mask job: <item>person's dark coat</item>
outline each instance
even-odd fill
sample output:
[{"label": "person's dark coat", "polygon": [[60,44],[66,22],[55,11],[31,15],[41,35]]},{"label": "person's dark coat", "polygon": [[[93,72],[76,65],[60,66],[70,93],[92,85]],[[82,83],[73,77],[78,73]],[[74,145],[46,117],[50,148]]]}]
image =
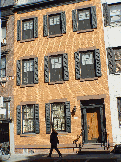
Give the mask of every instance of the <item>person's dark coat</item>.
[{"label": "person's dark coat", "polygon": [[50,141],[51,145],[56,146],[57,146],[57,142],[59,145],[59,141],[57,135],[59,133],[57,133],[53,131],[50,136]]}]

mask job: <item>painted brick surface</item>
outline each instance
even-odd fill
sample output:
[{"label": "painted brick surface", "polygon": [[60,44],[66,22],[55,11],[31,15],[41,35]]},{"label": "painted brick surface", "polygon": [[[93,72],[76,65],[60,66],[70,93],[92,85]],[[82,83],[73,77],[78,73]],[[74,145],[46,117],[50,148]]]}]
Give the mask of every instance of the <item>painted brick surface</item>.
[{"label": "painted brick surface", "polygon": [[[34,86],[35,87],[30,87],[20,88],[20,86],[16,86],[16,78],[14,81],[14,89],[15,87],[14,94],[15,100],[14,105],[15,109],[14,114],[14,125],[15,145],[26,145],[24,144],[37,145],[35,144],[45,145],[49,144],[50,135],[46,133],[45,110],[45,103],[49,103],[49,100],[56,99],[67,98],[67,101],[70,101],[70,111],[72,111],[73,107],[76,106],[76,110],[75,117],[79,117],[76,119],[71,116],[71,132],[64,136],[59,136],[60,144],[67,143],[73,143],[73,142],[81,132],[81,115],[80,104],[77,100],[77,96],[97,95],[102,94],[106,94],[105,103],[106,127],[110,138],[110,142],[112,142],[112,135],[110,106],[108,86],[107,68],[106,61],[106,57],[104,39],[104,33],[103,28],[101,7],[100,0],[94,0],[90,1],[82,2],[79,3],[49,8],[42,10],[38,10],[31,12],[20,14],[15,13],[15,30],[14,37],[15,35],[14,48],[14,74],[16,77],[16,61],[20,59],[20,57],[32,55],[36,55],[38,58],[38,71],[39,83]],[[101,67],[102,75],[98,80],[81,82],[79,80],[75,80],[75,66],[74,53],[80,48],[85,48],[92,47],[95,46],[100,50]],[[16,135],[16,106],[20,104],[21,101],[35,101],[39,106],[40,133],[33,137],[20,137],[20,135]],[[68,53],[68,58],[69,80],[62,84],[48,85],[48,83],[44,83],[44,57],[49,53],[58,51],[65,51],[65,53]],[[89,5],[90,4],[96,6],[97,22],[97,28],[93,32],[89,32],[77,34],[77,32],[73,32],[72,27],[72,10],[79,6]],[[66,34],[60,37],[51,38],[43,37],[43,16],[48,12],[57,11],[55,10],[60,10],[65,11],[66,17]],[[17,20],[20,20],[21,17],[31,16],[34,15],[38,17],[38,38],[35,39],[35,41],[21,43],[16,41],[17,35]],[[82,139],[81,138],[78,142]]]}]

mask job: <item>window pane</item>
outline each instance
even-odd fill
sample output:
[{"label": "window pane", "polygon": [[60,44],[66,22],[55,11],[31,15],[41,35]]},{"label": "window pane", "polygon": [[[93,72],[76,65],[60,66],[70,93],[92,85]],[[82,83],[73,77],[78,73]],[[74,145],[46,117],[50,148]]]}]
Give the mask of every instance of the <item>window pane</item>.
[{"label": "window pane", "polygon": [[2,38],[6,38],[6,27],[5,27],[3,28],[2,29]]},{"label": "window pane", "polygon": [[27,72],[27,64],[24,60],[24,72]]},{"label": "window pane", "polygon": [[116,72],[121,72],[121,60],[119,61],[115,61],[116,65]]},{"label": "window pane", "polygon": [[115,60],[121,60],[121,49],[117,49],[115,50],[114,48]]},{"label": "window pane", "polygon": [[2,69],[2,77],[5,77],[6,76],[6,72],[5,69]]},{"label": "window pane", "polygon": [[30,71],[34,71],[34,61],[32,60],[30,60]]},{"label": "window pane", "polygon": [[6,58],[4,56],[2,59],[2,68],[5,68],[6,66]]},{"label": "window pane", "polygon": [[10,118],[10,102],[8,102],[8,118]]},{"label": "window pane", "polygon": [[79,11],[79,20],[90,19],[89,11],[87,10],[82,10],[84,11]]},{"label": "window pane", "polygon": [[110,16],[121,15],[121,5],[120,4],[118,5],[111,5],[110,8]]},{"label": "window pane", "polygon": [[93,53],[88,53],[86,54],[82,54],[82,65],[93,64]]}]

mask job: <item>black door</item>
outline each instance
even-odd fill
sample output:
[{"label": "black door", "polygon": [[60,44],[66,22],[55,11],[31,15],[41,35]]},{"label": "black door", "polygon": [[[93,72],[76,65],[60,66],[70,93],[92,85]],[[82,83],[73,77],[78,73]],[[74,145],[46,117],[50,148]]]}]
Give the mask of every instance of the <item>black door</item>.
[{"label": "black door", "polygon": [[9,123],[0,123],[0,143],[7,142],[9,141]]}]

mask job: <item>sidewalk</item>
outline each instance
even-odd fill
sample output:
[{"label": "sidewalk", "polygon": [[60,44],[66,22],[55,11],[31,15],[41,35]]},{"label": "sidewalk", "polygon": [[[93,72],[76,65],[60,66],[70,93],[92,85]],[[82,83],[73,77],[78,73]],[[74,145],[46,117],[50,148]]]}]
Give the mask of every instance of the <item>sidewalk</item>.
[{"label": "sidewalk", "polygon": [[10,162],[18,162],[16,161],[23,162],[32,161],[36,162],[34,161],[43,162],[60,162],[58,161],[65,162],[70,162],[68,161],[77,162],[121,162],[121,154],[114,154],[110,153],[112,154],[86,154],[82,155],[74,154],[63,154],[62,158],[60,158],[59,159],[58,154],[52,154],[52,157],[51,158],[47,157],[49,155],[45,154],[32,154],[34,155],[28,154],[29,155],[17,154],[11,155],[11,157],[9,158],[10,155],[2,155],[2,161],[5,162],[3,161]]}]

